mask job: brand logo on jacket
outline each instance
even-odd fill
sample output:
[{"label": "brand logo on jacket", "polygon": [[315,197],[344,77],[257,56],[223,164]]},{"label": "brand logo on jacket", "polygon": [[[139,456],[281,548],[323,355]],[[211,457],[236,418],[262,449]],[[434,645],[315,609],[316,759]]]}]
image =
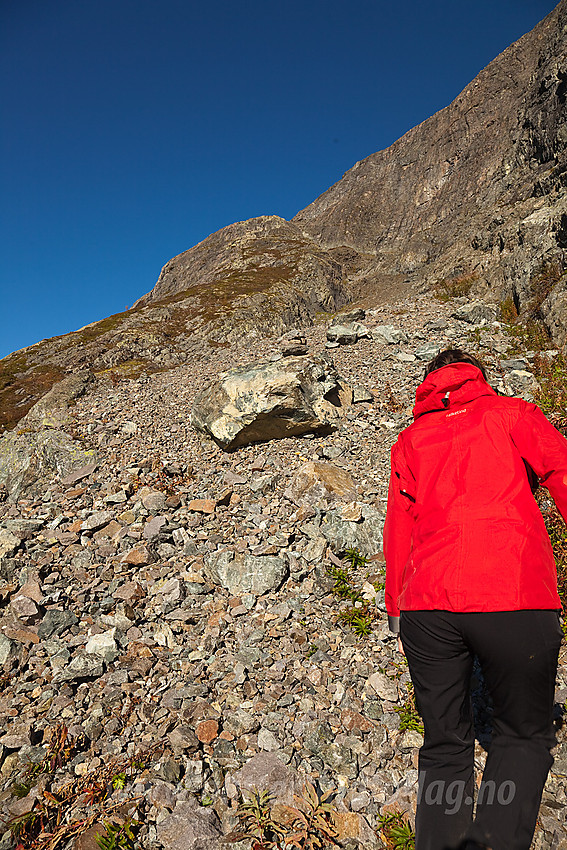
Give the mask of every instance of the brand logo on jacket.
[{"label": "brand logo on jacket", "polygon": [[455,416],[466,413],[467,412],[467,408],[463,408],[446,414],[446,418],[452,417]]}]

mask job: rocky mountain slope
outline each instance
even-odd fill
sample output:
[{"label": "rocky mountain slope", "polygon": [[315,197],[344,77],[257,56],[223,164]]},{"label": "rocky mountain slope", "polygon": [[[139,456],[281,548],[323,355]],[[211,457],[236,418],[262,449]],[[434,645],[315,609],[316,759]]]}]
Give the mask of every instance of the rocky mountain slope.
[{"label": "rocky mountain slope", "polygon": [[[440,280],[466,279],[476,293],[495,302],[512,297],[521,313],[530,305],[530,281],[544,260],[564,268],[567,245],[567,0],[562,0],[548,17],[486,67],[452,104],[412,130],[392,146],[363,160],[290,223],[272,215],[230,225],[166,263],[153,290],[141,298],[133,308],[70,334],[41,342],[0,361],[0,429],[12,428],[42,394],[65,375],[87,367],[99,375],[131,376],[174,367],[190,359],[192,352],[230,345],[240,334],[261,335],[311,323],[318,311],[334,312],[348,302],[384,303],[404,292],[432,288]],[[546,296],[538,311],[558,345],[564,343],[567,333],[567,284],[563,277]]]},{"label": "rocky mountain slope", "polygon": [[[0,711],[4,719],[0,743],[0,817],[20,824],[20,835],[37,836],[33,849],[83,850],[98,850],[93,836],[104,832],[103,822],[138,820],[134,847],[145,850],[250,849],[249,840],[227,845],[223,838],[236,829],[239,793],[256,787],[270,792],[281,803],[291,803],[306,779],[333,794],[337,840],[345,850],[385,848],[379,815],[392,810],[411,811],[416,799],[417,751],[422,739],[411,705],[407,668],[389,631],[383,605],[381,539],[391,444],[410,418],[414,392],[426,360],[442,346],[476,346],[499,390],[530,398],[535,389],[531,353],[510,359],[508,332],[483,305],[438,301],[423,293],[368,311],[348,344],[327,343],[327,322],[319,322],[304,332],[308,355],[317,361],[331,357],[353,399],[330,433],[291,436],[226,452],[189,426],[191,408],[209,380],[251,361],[283,363],[278,337],[238,338],[230,348],[190,353],[185,364],[161,373],[123,381],[74,379],[49,396],[26,416],[25,434],[61,433],[85,454],[78,464],[66,463],[63,444],[57,465],[37,467],[34,479],[12,481],[0,509]],[[563,726],[544,797],[534,849],[559,850],[567,843],[567,740]],[[351,601],[337,597],[329,571],[341,564],[346,547],[355,545],[372,561],[351,570],[351,584],[370,613],[371,633],[359,637],[338,615],[352,618]],[[567,654],[563,646],[556,693],[558,728],[567,697]],[[480,713],[477,763],[484,764],[488,715]],[[15,847],[13,830],[5,829],[1,850]]]}]

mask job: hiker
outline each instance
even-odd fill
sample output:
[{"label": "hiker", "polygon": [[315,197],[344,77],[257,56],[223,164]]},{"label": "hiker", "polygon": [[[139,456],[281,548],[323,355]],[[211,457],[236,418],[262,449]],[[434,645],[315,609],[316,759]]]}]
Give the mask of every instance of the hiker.
[{"label": "hiker", "polygon": [[[386,603],[392,631],[399,631],[425,732],[420,756],[415,850],[450,850],[487,847],[493,850],[529,850],[544,786],[553,759],[549,752],[555,743],[552,715],[558,653],[562,637],[556,568],[549,538],[530,483],[547,487],[564,519],[567,515],[567,440],[551,425],[537,406],[518,398],[500,397],[487,381],[484,367],[477,358],[457,348],[440,352],[427,366],[424,380],[417,389],[413,423],[401,433],[391,453],[391,475],[384,535],[386,566]],[[474,735],[470,690],[473,657],[478,657],[493,704],[492,736],[473,821]]]}]

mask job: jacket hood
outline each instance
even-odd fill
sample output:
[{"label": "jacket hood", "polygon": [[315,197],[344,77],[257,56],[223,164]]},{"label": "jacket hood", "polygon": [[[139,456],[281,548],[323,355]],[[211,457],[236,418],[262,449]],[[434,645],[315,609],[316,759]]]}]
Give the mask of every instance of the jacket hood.
[{"label": "jacket hood", "polygon": [[483,395],[497,395],[494,389],[488,384],[479,368],[471,364],[460,362],[445,366],[429,374],[416,390],[416,400],[413,412],[414,420],[426,413],[438,410],[444,410],[465,404]]}]

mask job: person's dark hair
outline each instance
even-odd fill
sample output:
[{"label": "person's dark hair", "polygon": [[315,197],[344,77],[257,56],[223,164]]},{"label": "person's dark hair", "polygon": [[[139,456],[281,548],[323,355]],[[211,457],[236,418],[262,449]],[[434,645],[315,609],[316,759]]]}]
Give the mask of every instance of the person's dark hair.
[{"label": "person's dark hair", "polygon": [[450,364],[464,362],[478,367],[486,381],[487,379],[487,374],[484,366],[480,360],[473,355],[460,349],[448,349],[441,352],[429,362],[425,369],[424,378],[428,376],[430,373]]}]

